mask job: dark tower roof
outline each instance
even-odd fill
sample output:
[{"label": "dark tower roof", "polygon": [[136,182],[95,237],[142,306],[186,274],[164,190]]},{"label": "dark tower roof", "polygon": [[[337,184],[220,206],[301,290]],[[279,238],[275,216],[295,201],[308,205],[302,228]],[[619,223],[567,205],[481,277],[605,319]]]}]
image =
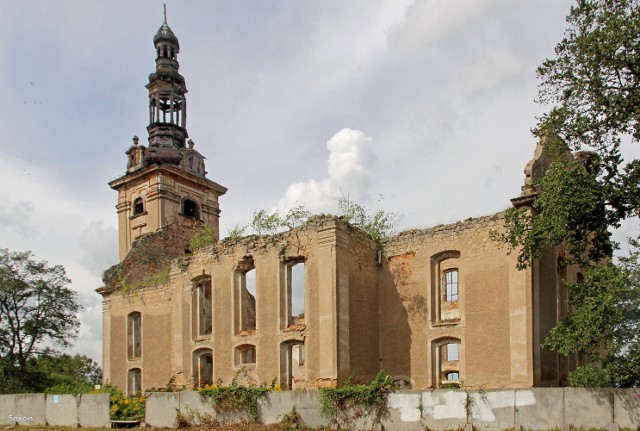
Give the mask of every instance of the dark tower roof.
[{"label": "dark tower roof", "polygon": [[165,20],[155,35],[153,40],[157,55],[155,72],[149,75],[149,83],[146,87],[149,92],[149,125],[147,129],[149,133],[149,145],[145,152],[145,164],[154,163],[167,163],[180,166],[188,134],[186,127],[186,95],[187,91],[184,78],[179,72],[179,64],[177,58],[179,47],[178,39],[168,25],[166,19],[166,8],[165,10]]},{"label": "dark tower roof", "polygon": [[153,42],[157,45],[160,41],[164,41],[175,44],[176,47],[179,51],[179,44],[178,39],[170,28],[165,20],[154,37]]}]

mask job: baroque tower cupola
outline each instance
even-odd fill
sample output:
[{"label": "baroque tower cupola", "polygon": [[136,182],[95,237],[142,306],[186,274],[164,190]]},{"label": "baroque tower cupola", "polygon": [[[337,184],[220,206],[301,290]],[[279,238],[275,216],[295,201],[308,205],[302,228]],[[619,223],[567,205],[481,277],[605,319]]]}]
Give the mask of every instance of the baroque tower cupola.
[{"label": "baroque tower cupola", "polygon": [[156,162],[179,164],[181,160],[181,151],[185,146],[185,142],[188,137],[186,126],[187,115],[186,106],[186,96],[187,90],[184,77],[179,73],[179,64],[177,58],[179,47],[178,39],[168,25],[166,19],[166,8],[165,10],[165,20],[155,35],[153,40],[156,51],[156,71],[149,76],[149,82],[146,87],[149,93],[149,124],[147,128],[149,136],[149,147],[145,153],[145,161],[149,163]]},{"label": "baroque tower cupola", "polygon": [[127,150],[127,167],[125,175],[110,182],[111,188],[118,191],[118,205],[120,260],[124,260],[132,248],[135,241],[143,235],[171,227],[175,233],[173,237],[177,249],[188,247],[177,244],[187,244],[193,228],[198,225],[210,226],[217,238],[219,230],[219,207],[218,198],[226,192],[226,188],[206,178],[205,157],[194,149],[194,143],[187,133],[186,88],[184,77],[180,74],[177,56],[180,48],[178,39],[167,23],[165,10],[164,21],[152,40],[156,51],[156,70],[149,75],[149,81],[147,85],[149,105],[148,146],[143,146],[135,135],[132,144]]}]

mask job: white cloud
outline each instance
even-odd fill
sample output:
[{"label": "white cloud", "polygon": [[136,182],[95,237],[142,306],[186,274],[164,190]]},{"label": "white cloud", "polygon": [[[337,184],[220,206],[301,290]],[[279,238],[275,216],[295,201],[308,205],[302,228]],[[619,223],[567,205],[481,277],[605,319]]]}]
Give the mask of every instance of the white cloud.
[{"label": "white cloud", "polygon": [[306,182],[297,182],[288,187],[284,197],[279,201],[277,209],[283,213],[297,205],[303,205],[313,213],[335,212],[336,198],[342,194],[349,195],[355,200],[365,204],[371,201],[370,193],[377,164],[377,157],[373,149],[372,138],[366,136],[362,131],[344,128],[330,138],[326,146],[329,151],[327,166],[328,177],[318,180],[313,179]]}]

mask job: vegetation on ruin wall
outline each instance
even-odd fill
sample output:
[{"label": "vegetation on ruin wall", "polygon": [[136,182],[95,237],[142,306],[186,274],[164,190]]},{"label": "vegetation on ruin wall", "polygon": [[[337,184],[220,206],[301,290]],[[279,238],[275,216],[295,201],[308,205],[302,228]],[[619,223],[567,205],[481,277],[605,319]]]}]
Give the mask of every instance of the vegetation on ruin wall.
[{"label": "vegetation on ruin wall", "polygon": [[[396,214],[377,208],[374,212],[359,203],[351,201],[348,195],[337,198],[338,212],[337,216],[343,219],[353,226],[359,229],[378,244],[386,237],[391,234],[395,226]],[[240,239],[249,228],[258,235],[271,234],[292,229],[303,224],[312,214],[301,204],[289,210],[286,214],[280,215],[276,210],[270,213],[265,210],[254,211],[251,223],[244,226],[237,225],[229,231],[229,238],[233,240]],[[380,198],[378,205],[382,199]]]},{"label": "vegetation on ruin wall", "polygon": [[240,373],[239,371],[233,378],[229,385],[224,385],[221,379],[212,385],[206,385],[196,389],[201,395],[209,398],[216,412],[241,411],[247,412],[254,421],[258,421],[258,401],[263,398],[266,398],[271,390],[279,390],[279,386],[277,386],[274,379],[270,387],[264,385],[249,385],[247,386],[239,384],[237,380]]},{"label": "vegetation on ruin wall", "polygon": [[170,260],[160,262],[160,268],[155,272],[145,275],[141,280],[133,282],[129,282],[128,279],[131,275],[124,276],[121,271],[121,269],[118,270],[118,276],[117,287],[120,292],[124,294],[129,294],[141,289],[158,286],[169,282],[170,278],[171,262]]},{"label": "vegetation on ruin wall", "polygon": [[189,250],[193,252],[206,247],[213,245],[218,239],[214,230],[212,227],[199,222],[194,226],[193,231],[189,239]]},{"label": "vegetation on ruin wall", "polygon": [[[551,108],[540,118],[534,133],[545,140],[545,152],[550,156],[550,166],[544,177],[535,184],[537,194],[533,203],[533,211],[523,208],[509,210],[506,220],[507,234],[500,237],[514,250],[518,250],[518,267],[528,267],[546,246],[555,246],[564,251],[562,265],[577,263],[585,267],[584,283],[569,285],[569,302],[575,311],[564,316],[545,342],[544,346],[563,354],[584,354],[591,360],[591,364],[579,368],[570,375],[571,385],[640,387],[640,290],[638,264],[638,242],[632,242],[633,253],[617,265],[607,262],[617,245],[611,240],[610,229],[619,227],[624,220],[637,217],[640,210],[640,160],[623,161],[621,145],[624,141],[637,144],[640,139],[640,0],[577,0],[567,18],[568,28],[555,49],[555,56],[544,61],[538,69],[540,84],[539,101]],[[568,150],[589,150],[574,158]]]},{"label": "vegetation on ruin wall", "polygon": [[374,425],[379,423],[388,414],[387,402],[389,394],[393,392],[395,388],[393,378],[381,370],[369,384],[354,384],[351,376],[340,388],[322,388],[319,395],[320,409],[321,413],[330,419],[332,423],[341,423],[349,425],[356,419],[370,414]]}]

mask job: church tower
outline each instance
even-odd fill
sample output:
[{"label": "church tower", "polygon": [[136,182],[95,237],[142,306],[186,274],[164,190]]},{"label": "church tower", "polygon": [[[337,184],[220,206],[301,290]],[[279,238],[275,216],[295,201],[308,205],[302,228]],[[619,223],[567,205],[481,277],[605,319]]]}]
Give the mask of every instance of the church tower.
[{"label": "church tower", "polygon": [[126,152],[127,158],[127,169],[125,175],[110,182],[110,187],[118,192],[119,251],[120,262],[124,260],[136,239],[145,234],[155,232],[173,224],[188,230],[198,223],[211,227],[219,238],[219,207],[218,198],[226,192],[226,188],[206,178],[204,158],[195,148],[187,132],[187,107],[185,78],[179,73],[179,64],[177,58],[179,47],[178,39],[168,25],[165,12],[165,20],[153,39],[156,52],[156,71],[149,76],[149,82],[146,86],[149,96],[148,146],[141,145],[137,136],[133,136],[133,143]]}]

